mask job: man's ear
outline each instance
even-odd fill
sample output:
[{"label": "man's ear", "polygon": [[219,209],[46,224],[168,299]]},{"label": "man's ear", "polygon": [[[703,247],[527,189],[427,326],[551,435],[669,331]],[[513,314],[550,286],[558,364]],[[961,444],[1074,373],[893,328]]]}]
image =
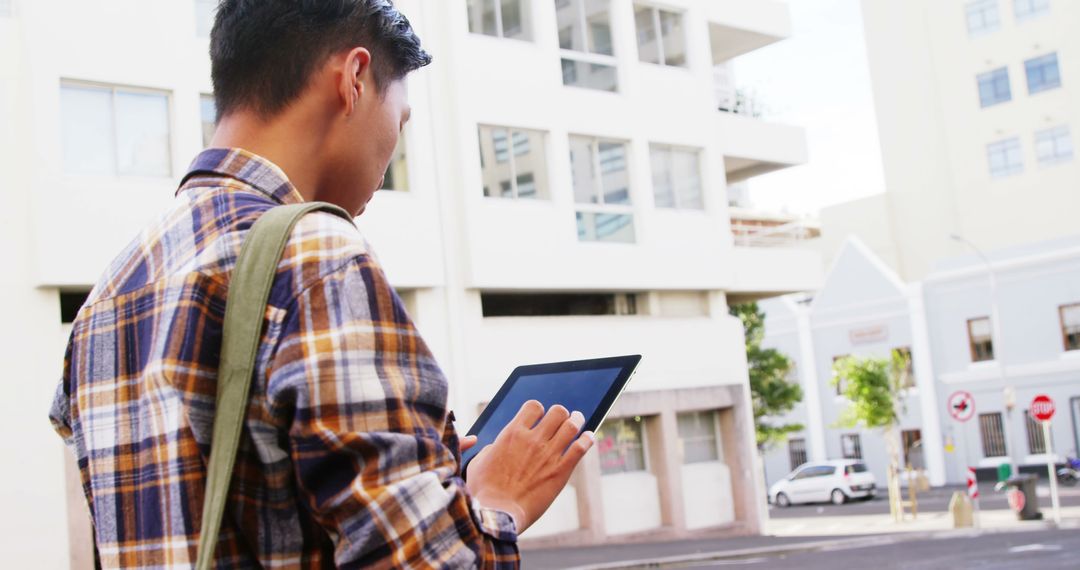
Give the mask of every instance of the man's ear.
[{"label": "man's ear", "polygon": [[370,81],[371,54],[366,48],[356,47],[349,51],[345,57],[339,83],[339,95],[343,103],[346,116],[350,116],[354,111],[361,97],[365,94],[365,90],[371,86],[365,85],[365,81]]}]

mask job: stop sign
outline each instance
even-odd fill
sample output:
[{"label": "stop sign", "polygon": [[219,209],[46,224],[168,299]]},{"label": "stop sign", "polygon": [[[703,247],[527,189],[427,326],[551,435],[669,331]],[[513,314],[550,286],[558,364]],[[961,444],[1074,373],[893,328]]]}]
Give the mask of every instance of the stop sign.
[{"label": "stop sign", "polygon": [[1035,397],[1030,406],[1030,412],[1033,417],[1039,421],[1049,421],[1053,416],[1056,410],[1053,402],[1048,396],[1041,394]]}]

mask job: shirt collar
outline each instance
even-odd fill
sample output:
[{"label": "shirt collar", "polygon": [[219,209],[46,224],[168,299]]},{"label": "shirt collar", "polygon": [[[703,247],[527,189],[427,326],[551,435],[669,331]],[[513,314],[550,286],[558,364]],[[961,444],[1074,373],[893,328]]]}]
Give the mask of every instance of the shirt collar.
[{"label": "shirt collar", "polygon": [[211,148],[203,151],[196,157],[182,181],[178,193],[191,186],[195,186],[193,179],[209,176],[220,176],[233,178],[260,191],[281,204],[304,203],[304,199],[282,170],[269,160],[240,148]]}]

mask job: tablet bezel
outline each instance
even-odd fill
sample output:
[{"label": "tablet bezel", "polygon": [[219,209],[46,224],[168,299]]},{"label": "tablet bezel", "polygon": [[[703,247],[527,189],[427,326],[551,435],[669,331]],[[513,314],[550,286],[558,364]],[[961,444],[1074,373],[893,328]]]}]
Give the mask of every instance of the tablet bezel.
[{"label": "tablet bezel", "polygon": [[[591,416],[587,417],[581,431],[596,431],[603,422],[614,403],[624,390],[641,360],[641,355],[627,355],[622,356],[519,366],[514,370],[465,435],[477,435],[483,428],[494,412],[513,388],[520,377],[527,376],[573,372],[585,370],[620,368],[619,374],[606,393]],[[461,471],[464,475],[468,462],[474,458],[475,454],[466,459],[463,453]]]}]

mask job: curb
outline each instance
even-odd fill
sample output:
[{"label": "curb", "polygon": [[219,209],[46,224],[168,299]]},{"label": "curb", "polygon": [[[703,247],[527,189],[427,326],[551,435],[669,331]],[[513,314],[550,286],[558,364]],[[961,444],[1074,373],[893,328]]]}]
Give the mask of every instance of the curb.
[{"label": "curb", "polygon": [[1017,528],[1006,527],[986,529],[976,529],[972,528],[868,535],[846,538],[799,543],[775,547],[764,547],[673,556],[648,559],[630,560],[570,567],[565,570],[620,570],[664,568],[694,563],[725,560],[736,560],[772,556],[816,552],[830,550],[853,549],[922,540],[935,540],[953,538],[972,538],[985,535],[1041,531],[1055,529],[1073,529],[1080,528],[1080,521],[1069,520],[1060,525],[1045,521],[1040,524]]}]

